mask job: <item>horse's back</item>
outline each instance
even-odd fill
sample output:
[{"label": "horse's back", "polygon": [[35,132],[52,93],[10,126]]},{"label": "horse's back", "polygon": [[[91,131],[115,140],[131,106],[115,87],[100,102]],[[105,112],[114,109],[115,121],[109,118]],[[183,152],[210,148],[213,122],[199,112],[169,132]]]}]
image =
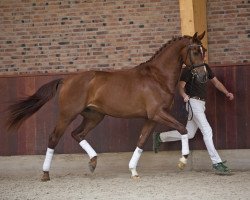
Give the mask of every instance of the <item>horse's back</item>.
[{"label": "horse's back", "polygon": [[146,117],[150,109],[157,106],[156,104],[163,101],[159,84],[155,82],[149,73],[145,73],[145,69],[143,72],[135,68],[126,70],[108,71],[87,71],[73,76],[65,80],[62,87],[61,96],[64,105],[71,101],[72,106],[77,105],[79,109],[92,108],[102,113],[116,117]]}]

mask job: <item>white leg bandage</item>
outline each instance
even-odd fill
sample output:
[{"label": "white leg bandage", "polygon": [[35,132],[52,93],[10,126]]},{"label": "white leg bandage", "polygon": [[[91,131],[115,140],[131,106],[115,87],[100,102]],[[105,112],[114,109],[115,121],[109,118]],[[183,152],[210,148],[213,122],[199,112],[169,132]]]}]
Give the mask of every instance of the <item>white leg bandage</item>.
[{"label": "white leg bandage", "polygon": [[189,153],[189,147],[188,134],[184,134],[186,135],[182,135],[181,139],[182,145],[182,155],[188,155]]},{"label": "white leg bandage", "polygon": [[54,153],[54,149],[47,148],[46,155],[43,166],[43,171],[44,171],[48,172],[50,169],[52,158]]},{"label": "white leg bandage", "polygon": [[87,153],[90,158],[90,159],[98,155],[97,154],[95,151],[86,140],[82,140],[79,144]]},{"label": "white leg bandage", "polygon": [[129,163],[129,169],[136,169],[138,161],[143,151],[143,150],[138,147],[137,147],[134,152],[132,157]]}]

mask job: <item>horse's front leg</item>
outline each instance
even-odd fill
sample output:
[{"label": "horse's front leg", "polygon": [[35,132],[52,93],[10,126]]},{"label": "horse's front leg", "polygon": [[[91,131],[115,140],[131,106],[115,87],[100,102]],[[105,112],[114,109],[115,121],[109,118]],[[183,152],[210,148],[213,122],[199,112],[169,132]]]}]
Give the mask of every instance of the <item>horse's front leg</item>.
[{"label": "horse's front leg", "polygon": [[162,109],[155,115],[153,119],[158,122],[163,124],[169,127],[173,128],[178,131],[179,131],[182,136],[181,135],[182,151],[182,156],[179,160],[178,166],[180,169],[184,169],[185,165],[187,164],[187,160],[189,153],[189,144],[187,130],[184,125],[179,122],[166,111],[163,109]]},{"label": "horse's front leg", "polygon": [[141,134],[138,141],[137,146],[129,163],[129,168],[132,174],[131,177],[135,179],[138,178],[139,178],[139,176],[136,169],[138,162],[143,151],[143,148],[146,142],[149,137],[150,134],[154,128],[156,124],[156,122],[149,120],[147,120],[142,129]]}]

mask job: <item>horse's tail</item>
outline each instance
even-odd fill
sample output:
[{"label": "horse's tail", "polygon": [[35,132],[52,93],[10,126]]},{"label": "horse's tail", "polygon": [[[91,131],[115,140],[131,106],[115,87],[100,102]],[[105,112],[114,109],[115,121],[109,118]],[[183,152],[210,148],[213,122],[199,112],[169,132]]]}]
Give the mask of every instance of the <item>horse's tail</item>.
[{"label": "horse's tail", "polygon": [[60,79],[54,80],[40,87],[35,94],[24,99],[22,99],[18,101],[14,104],[9,106],[7,110],[9,115],[7,119],[7,121],[6,125],[8,129],[9,130],[14,129],[18,129],[22,123],[36,112],[46,103],[55,96],[56,93],[59,85],[62,81],[64,79]]}]

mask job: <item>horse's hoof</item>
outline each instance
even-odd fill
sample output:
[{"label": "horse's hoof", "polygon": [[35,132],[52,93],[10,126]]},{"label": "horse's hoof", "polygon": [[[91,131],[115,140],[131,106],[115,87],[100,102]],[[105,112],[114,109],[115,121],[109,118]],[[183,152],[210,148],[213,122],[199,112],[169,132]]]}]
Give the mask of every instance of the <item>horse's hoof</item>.
[{"label": "horse's hoof", "polygon": [[180,161],[178,164],[178,168],[181,170],[183,170],[185,168],[186,164]]},{"label": "horse's hoof", "polygon": [[185,167],[187,163],[187,157],[186,159],[183,155],[179,160],[178,167],[180,170],[183,170]]},{"label": "horse's hoof", "polygon": [[44,182],[50,181],[50,179],[49,172],[44,172],[43,177],[42,175],[41,181]]},{"label": "horse's hoof", "polygon": [[131,179],[135,180],[139,180],[140,179],[139,175],[133,175],[135,176],[131,176]]},{"label": "horse's hoof", "polygon": [[97,163],[97,156],[96,156],[92,158],[91,159],[89,162],[89,168],[92,173],[93,173],[96,167]]}]

